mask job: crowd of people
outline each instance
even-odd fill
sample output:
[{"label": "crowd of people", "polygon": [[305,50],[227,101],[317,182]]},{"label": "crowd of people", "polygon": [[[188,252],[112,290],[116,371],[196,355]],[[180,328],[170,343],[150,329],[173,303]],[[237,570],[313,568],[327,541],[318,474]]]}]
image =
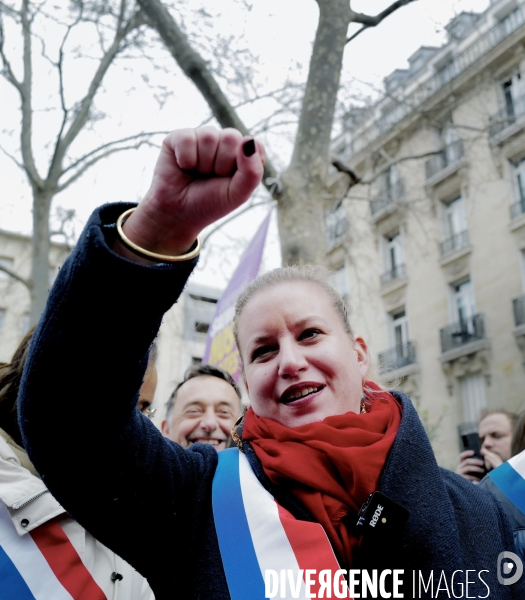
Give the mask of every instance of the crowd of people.
[{"label": "crowd of people", "polygon": [[[140,205],[112,204],[97,208],[52,288],[45,311],[35,331],[25,337],[11,364],[0,369],[0,506],[14,541],[24,538],[39,549],[50,536],[62,535],[72,561],[84,565],[83,581],[101,589],[106,598],[171,600],[176,598],[219,600],[267,597],[266,571],[286,571],[293,581],[301,581],[306,570],[332,574],[333,591],[350,584],[353,570],[380,573],[386,597],[414,597],[413,576],[427,583],[420,598],[434,597],[435,590],[462,584],[465,596],[517,600],[525,597],[525,580],[502,584],[497,571],[502,552],[523,552],[523,514],[516,513],[497,475],[474,485],[484,471],[499,472],[524,443],[523,420],[501,410],[484,415],[479,424],[482,459],[464,451],[455,474],[438,466],[425,430],[408,396],[382,388],[370,376],[367,342],[353,331],[343,300],[330,285],[327,271],[319,267],[286,267],[267,272],[248,284],[236,302],[234,328],[250,408],[241,412],[241,392],[228,374],[208,364],[189,370],[169,399],[160,432],[150,420],[156,383],[154,340],[164,313],[176,302],[198,259],[200,231],[247,201],[262,177],[265,153],[262,144],[232,129],[176,130],[164,140],[151,185]],[[23,580],[0,578],[0,598],[19,598],[8,585],[38,586],[21,561],[13,561]],[[71,578],[60,578],[49,559],[47,575],[69,590]],[[312,583],[312,590],[322,591],[326,578]],[[2,559],[0,544],[0,574],[8,573]],[[400,584],[394,573],[406,573]]]}]

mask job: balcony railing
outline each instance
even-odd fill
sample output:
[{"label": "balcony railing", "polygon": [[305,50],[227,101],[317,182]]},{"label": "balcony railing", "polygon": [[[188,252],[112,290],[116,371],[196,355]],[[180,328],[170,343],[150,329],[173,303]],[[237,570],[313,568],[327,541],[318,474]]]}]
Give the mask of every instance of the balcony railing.
[{"label": "balcony railing", "polygon": [[346,233],[348,232],[349,226],[348,219],[345,217],[334,223],[332,223],[326,227],[326,241],[329,248],[335,245],[340,241],[345,238]]},{"label": "balcony railing", "polygon": [[462,320],[440,330],[441,348],[443,353],[477,340],[481,340],[485,338],[484,315],[477,314],[469,318]]},{"label": "balcony railing", "polygon": [[497,113],[489,118],[489,135],[491,138],[503,131],[508,127],[525,118],[525,96],[522,96],[511,101],[513,102],[507,105]]},{"label": "balcony railing", "polygon": [[513,300],[513,307],[515,323],[516,327],[521,325],[525,325],[525,296],[521,296]]},{"label": "balcony railing", "polygon": [[378,197],[370,201],[371,214],[373,216],[397,201],[400,200],[403,195],[404,190],[402,182],[399,181],[394,184],[388,189],[383,191],[383,193]]},{"label": "balcony railing", "polygon": [[510,208],[511,217],[512,219],[516,218],[522,214],[525,213],[525,198],[522,198],[517,202],[511,205]]},{"label": "balcony railing", "polygon": [[328,248],[331,248],[344,240],[349,229],[349,223],[344,209],[342,206],[335,211],[325,213],[325,223],[326,243]]},{"label": "balcony railing", "polygon": [[415,349],[412,342],[409,341],[405,343],[397,345],[393,348],[379,354],[379,359],[380,369],[383,373],[407,366],[416,362]]},{"label": "balcony railing", "polygon": [[481,58],[521,27],[525,22],[525,5],[521,6],[478,38],[430,78],[423,82],[412,92],[401,99],[399,104],[395,106],[380,117],[371,125],[353,138],[353,148],[356,153],[364,149],[376,139],[388,131],[406,116],[413,113],[421,105],[449,83],[460,75]]},{"label": "balcony railing", "polygon": [[381,275],[381,284],[384,285],[393,280],[405,277],[406,273],[405,266],[404,264],[400,264],[395,266],[386,272]]},{"label": "balcony railing", "polygon": [[450,165],[459,162],[464,155],[464,147],[462,139],[457,141],[445,147],[445,149],[438,154],[433,156],[425,162],[426,178],[429,179]]},{"label": "balcony railing", "polygon": [[468,232],[466,229],[465,231],[455,234],[441,242],[440,246],[441,250],[441,255],[443,256],[451,252],[465,247],[469,245],[469,239]]}]

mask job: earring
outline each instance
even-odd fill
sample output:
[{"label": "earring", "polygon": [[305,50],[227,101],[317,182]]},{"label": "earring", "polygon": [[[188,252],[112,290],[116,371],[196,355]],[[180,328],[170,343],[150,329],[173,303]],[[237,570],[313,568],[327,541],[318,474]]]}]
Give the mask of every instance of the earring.
[{"label": "earring", "polygon": [[363,387],[361,395],[360,414],[363,414],[367,412],[366,409],[366,395]]}]

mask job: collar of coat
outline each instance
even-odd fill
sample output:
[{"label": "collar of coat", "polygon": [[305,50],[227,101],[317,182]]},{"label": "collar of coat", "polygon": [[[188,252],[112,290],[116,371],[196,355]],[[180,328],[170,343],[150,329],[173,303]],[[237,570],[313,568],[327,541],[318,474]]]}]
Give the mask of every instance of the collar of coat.
[{"label": "collar of coat", "polygon": [[65,512],[58,502],[48,491],[42,480],[22,464],[19,453],[25,453],[23,449],[17,446],[18,452],[15,452],[13,445],[6,440],[7,434],[0,429],[0,499],[6,506],[17,531],[19,535],[25,535],[40,525]]}]

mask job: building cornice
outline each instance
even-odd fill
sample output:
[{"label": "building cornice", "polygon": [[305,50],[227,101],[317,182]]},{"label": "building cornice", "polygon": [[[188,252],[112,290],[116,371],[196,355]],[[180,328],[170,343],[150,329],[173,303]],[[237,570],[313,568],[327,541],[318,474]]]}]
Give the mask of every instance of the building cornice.
[{"label": "building cornice", "polygon": [[[411,91],[398,100],[397,104],[382,116],[360,130],[353,136],[353,154],[350,161],[359,164],[367,154],[375,150],[378,145],[383,145],[420,120],[423,113],[445,101],[452,95],[462,93],[472,79],[515,47],[525,34],[525,4],[520,4],[506,32],[498,23],[477,37],[466,47],[458,53],[452,56],[450,61],[445,67],[423,80]],[[443,47],[439,54],[454,46],[454,41]]]}]

